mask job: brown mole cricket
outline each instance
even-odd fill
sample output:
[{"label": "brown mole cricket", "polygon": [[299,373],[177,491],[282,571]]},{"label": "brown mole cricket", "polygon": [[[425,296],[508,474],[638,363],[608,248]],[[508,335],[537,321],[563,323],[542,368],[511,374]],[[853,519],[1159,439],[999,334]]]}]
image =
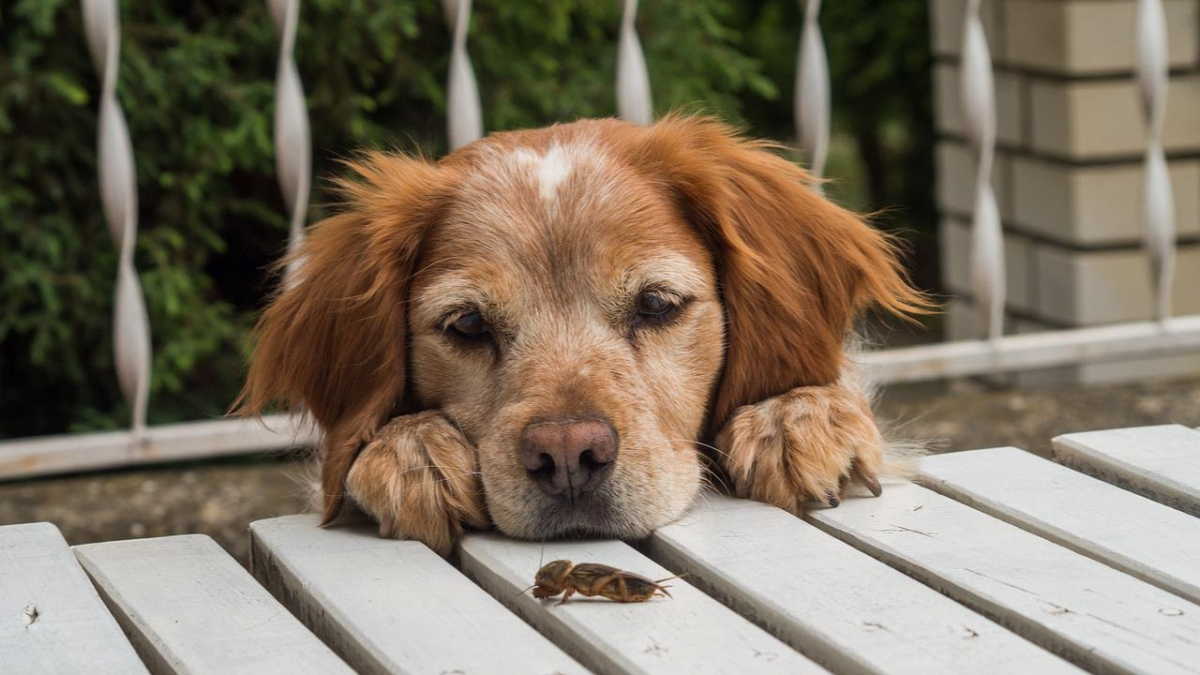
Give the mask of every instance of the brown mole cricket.
[{"label": "brown mole cricket", "polygon": [[655,581],[640,575],[605,565],[593,563],[574,564],[568,560],[555,560],[544,565],[536,572],[532,595],[538,599],[546,599],[562,594],[562,598],[558,604],[566,603],[575,592],[588,597],[603,597],[616,602],[627,603],[648,601],[657,594],[671,597],[662,582],[676,578],[670,577]]}]

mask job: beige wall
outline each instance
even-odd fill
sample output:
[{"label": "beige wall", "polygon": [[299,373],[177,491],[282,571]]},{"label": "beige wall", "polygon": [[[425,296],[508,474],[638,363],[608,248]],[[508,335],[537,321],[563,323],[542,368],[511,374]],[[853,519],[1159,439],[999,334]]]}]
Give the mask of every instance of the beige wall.
[{"label": "beige wall", "polygon": [[[983,19],[995,67],[998,149],[994,180],[1004,227],[1008,291],[1007,333],[1026,332],[1151,318],[1152,296],[1149,264],[1140,247],[1143,128],[1134,75],[1135,0],[983,0]],[[974,165],[962,132],[958,79],[964,0],[931,0],[936,125],[939,137],[936,153],[943,282],[957,297],[947,311],[947,340],[980,337],[967,283]],[[1200,0],[1165,0],[1171,71],[1164,139],[1174,191],[1179,245],[1173,311],[1200,314]],[[1021,377],[1021,381],[1074,380],[1094,382],[1200,372],[1200,355],[1068,368]]]}]

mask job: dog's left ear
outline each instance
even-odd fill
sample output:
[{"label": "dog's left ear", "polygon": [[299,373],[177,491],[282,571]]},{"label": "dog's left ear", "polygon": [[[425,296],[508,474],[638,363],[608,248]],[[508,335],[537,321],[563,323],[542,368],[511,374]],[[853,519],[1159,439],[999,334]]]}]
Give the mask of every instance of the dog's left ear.
[{"label": "dog's left ear", "polygon": [[799,386],[831,384],[837,380],[845,363],[845,342],[858,309],[874,304],[899,316],[929,311],[929,300],[909,285],[898,261],[894,241],[865,223],[859,216],[830,202],[813,189],[814,181],[803,169],[778,155],[773,144],[742,139],[730,126],[708,119],[673,116],[631,135],[630,156],[656,180],[665,180],[688,220],[700,231],[715,255],[727,323],[727,347],[724,371],[713,402],[710,431],[715,433],[737,407],[758,402]]},{"label": "dog's left ear", "polygon": [[347,164],[359,177],[338,182],[345,200],[345,211],[313,226],[293,258],[298,271],[281,287],[258,321],[254,351],[246,383],[236,407],[243,414],[261,414],[266,407],[277,401],[312,415],[324,432],[322,460],[323,524],[338,516],[346,489],[344,483],[360,448],[387,422],[390,415],[405,406],[407,319],[407,288],[416,265],[422,240],[449,198],[457,175],[454,169],[405,156],[372,153]]}]

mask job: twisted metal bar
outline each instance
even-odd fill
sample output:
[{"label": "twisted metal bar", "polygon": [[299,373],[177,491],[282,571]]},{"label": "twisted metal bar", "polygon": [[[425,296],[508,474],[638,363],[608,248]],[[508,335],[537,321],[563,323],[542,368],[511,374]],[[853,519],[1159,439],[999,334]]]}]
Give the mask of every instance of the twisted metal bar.
[{"label": "twisted metal bar", "polygon": [[475,74],[466,47],[472,0],[441,0],[445,18],[453,33],[452,49],[447,90],[448,128],[448,140],[451,151],[477,140],[483,136],[482,114]]},{"label": "twisted metal bar", "polygon": [[[299,11],[299,0],[268,0],[268,6],[276,29],[281,37],[275,92],[274,139],[278,180],[290,220],[288,251],[289,255],[295,252],[303,240],[311,181],[311,149],[310,130],[303,89],[294,57],[294,53]],[[288,265],[286,279],[293,279],[299,261],[292,257]]]},{"label": "twisted metal bar", "polygon": [[636,30],[635,24],[638,5],[638,0],[624,0],[622,20],[619,39],[617,67],[617,98],[618,112],[621,118],[645,126],[650,125],[653,121],[651,88],[644,54]]},{"label": "twisted metal bar", "polygon": [[[821,177],[824,171],[829,141],[830,114],[830,89],[827,58],[819,24],[820,0],[808,0],[804,3],[805,15],[799,49],[795,93],[796,132],[799,144],[809,163],[809,172],[816,177]],[[819,183],[815,189],[823,191]]]},{"label": "twisted metal bar", "polygon": [[977,169],[974,206],[972,253],[972,289],[981,314],[985,335],[994,342],[1002,336],[1006,288],[1003,243],[1000,217],[991,182],[996,131],[993,73],[989,50],[980,17],[981,0],[969,0],[965,14],[962,53],[961,84],[961,102],[966,133],[977,159]]},{"label": "twisted metal bar", "polygon": [[1171,314],[1171,288],[1175,259],[1175,219],[1172,189],[1162,143],[1162,134],[1166,108],[1168,84],[1167,31],[1162,0],[1139,0],[1137,14],[1137,72],[1142,110],[1146,123],[1146,142],[1142,210],[1146,231],[1146,242],[1156,303],[1156,318],[1164,322]]},{"label": "twisted metal bar", "polygon": [[110,234],[119,251],[117,278],[114,301],[114,356],[121,391],[132,411],[131,427],[134,441],[139,443],[145,432],[151,363],[151,349],[148,318],[141,287],[133,262],[137,231],[137,198],[134,159],[127,124],[116,94],[120,44],[120,33],[117,0],[81,0],[87,39],[94,64],[102,78],[99,108],[98,151],[99,178],[103,207]]}]

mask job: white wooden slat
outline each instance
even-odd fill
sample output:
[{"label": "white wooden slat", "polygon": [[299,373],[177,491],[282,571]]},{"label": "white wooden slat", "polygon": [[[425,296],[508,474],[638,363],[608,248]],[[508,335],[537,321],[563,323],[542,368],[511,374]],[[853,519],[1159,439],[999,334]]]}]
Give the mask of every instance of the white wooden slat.
[{"label": "white wooden slat", "polygon": [[114,674],[143,673],[147,671],[75,559],[57,528],[48,522],[0,527],[0,670],[7,673],[37,673],[41,675]]},{"label": "white wooden slat", "polygon": [[1153,426],[1067,434],[1053,439],[1053,455],[1057,461],[1196,516],[1200,516],[1200,432],[1178,425]]},{"label": "white wooden slat", "polygon": [[74,546],[75,554],[142,657],[154,672],[224,675],[286,672],[290,675],[353,672],[210,538],[199,534],[167,537]]},{"label": "white wooden slat", "polygon": [[441,673],[538,674],[586,672],[582,667],[472,583],[437,554],[418,542],[383,539],[367,527],[318,528],[318,517],[305,515],[258,521],[251,524],[253,574],[356,670],[365,673]]},{"label": "white wooden slat", "polygon": [[918,485],[892,485],[877,499],[847,500],[837,508],[811,511],[807,517],[815,524],[1005,625],[1023,636],[1062,655],[1094,673],[1194,674],[1200,661],[1200,606]]},{"label": "white wooden slat", "polygon": [[920,481],[938,492],[1105,563],[1200,604],[1200,520],[1186,514],[1016,448],[997,448],[927,457],[920,463]]},{"label": "white wooden slat", "polygon": [[1015,673],[1078,673],[1082,671],[948,598],[780,509],[764,504],[713,495],[677,523],[659,529],[648,541],[648,554],[671,569],[688,573],[690,580],[834,672],[903,675]]},{"label": "white wooden slat", "polygon": [[867,352],[855,355],[855,359],[868,368],[872,379],[880,383],[926,380],[1085,363],[1096,363],[1145,356],[1162,356],[1196,351],[1200,346],[1200,314],[1160,321],[1133,322],[1094,327],[1005,336],[995,341],[969,340]]},{"label": "white wooden slat", "polygon": [[0,443],[0,480],[190,459],[276,450],[313,445],[316,439],[316,432],[298,416],[277,415],[256,419],[220,419],[147,427],[140,438],[127,431],[37,437]]},{"label": "white wooden slat", "polygon": [[605,564],[655,579],[665,578],[672,574],[623,542],[611,540],[537,543],[515,541],[496,534],[477,533],[466,536],[460,546],[463,571],[588,667],[599,673],[817,673],[826,671],[681,579],[668,582],[673,599],[658,597],[643,603],[618,604],[604,599],[573,598],[568,604],[558,605],[556,600],[538,601],[527,591],[541,562],[558,559]]}]

